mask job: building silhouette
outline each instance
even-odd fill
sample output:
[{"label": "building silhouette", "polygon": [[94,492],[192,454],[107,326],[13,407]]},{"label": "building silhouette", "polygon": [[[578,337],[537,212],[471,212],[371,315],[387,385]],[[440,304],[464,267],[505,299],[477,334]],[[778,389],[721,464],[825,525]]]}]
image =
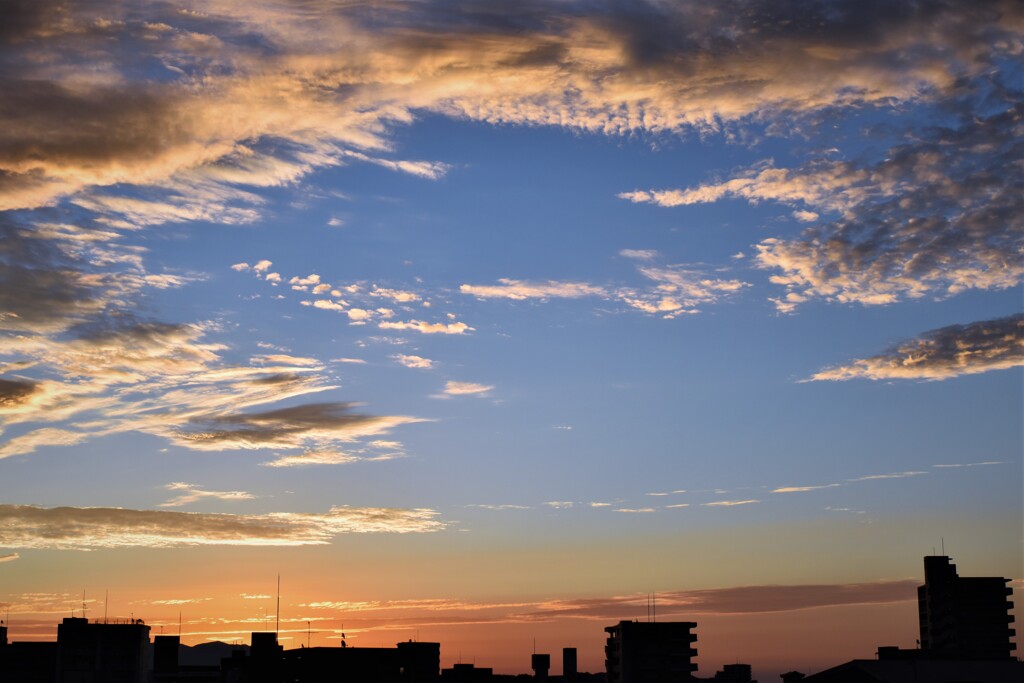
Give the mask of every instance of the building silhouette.
[{"label": "building silhouette", "polygon": [[550,655],[534,653],[531,657],[531,667],[534,672],[534,679],[537,681],[547,681],[550,668]]},{"label": "building silhouette", "polygon": [[81,617],[68,617],[58,626],[56,656],[56,683],[147,683],[149,675],[149,644],[150,628],[140,620],[114,624],[92,623]]},{"label": "building silhouette", "polygon": [[578,679],[578,664],[577,649],[573,647],[565,647],[562,651],[562,680],[566,683],[575,683]]},{"label": "building silhouette", "polygon": [[1011,659],[1016,646],[1011,640],[1016,631],[1009,626],[1015,619],[1009,613],[1013,606],[1011,588],[1007,585],[1010,579],[998,577],[959,577],[950,557],[942,555],[924,557],[925,584],[918,588],[918,601],[920,624],[920,648],[939,656],[950,658],[988,660]]},{"label": "building silhouette", "polygon": [[741,663],[724,664],[722,669],[716,672],[712,680],[721,683],[757,683],[752,678],[752,665]]},{"label": "building silhouette", "polygon": [[1011,653],[1017,648],[1011,639],[1016,632],[1009,626],[1015,620],[1009,613],[1013,606],[1008,579],[999,577],[959,577],[949,556],[924,557],[925,583],[918,588],[918,606],[921,638],[917,649],[903,649],[896,647],[879,647],[875,659],[850,661],[804,678],[804,683],[963,683],[1019,683],[1024,680],[1024,662],[1017,661]]},{"label": "building silhouette", "polygon": [[441,681],[444,683],[485,683],[493,680],[493,668],[477,667],[472,663],[455,663],[451,669],[443,669],[441,672]]},{"label": "building silhouette", "polygon": [[690,680],[698,666],[690,660],[698,654],[694,644],[698,637],[691,631],[696,628],[696,622],[652,622],[622,621],[614,626],[606,627],[607,638],[605,650],[607,683],[671,683]]}]

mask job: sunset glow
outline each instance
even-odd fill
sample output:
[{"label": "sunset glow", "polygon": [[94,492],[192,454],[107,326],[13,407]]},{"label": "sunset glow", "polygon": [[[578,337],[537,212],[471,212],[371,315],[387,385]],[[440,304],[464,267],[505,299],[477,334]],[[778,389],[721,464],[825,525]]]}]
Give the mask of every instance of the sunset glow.
[{"label": "sunset glow", "polygon": [[950,553],[964,575],[1012,577],[1018,616],[1024,587],[1024,305],[1024,7],[1012,0],[863,3],[856,0],[682,2],[238,0],[8,2],[0,35],[0,610],[12,640],[52,640],[62,617],[138,619],[187,643],[249,641],[250,632],[276,628],[279,575],[281,643],[388,647],[408,639],[441,642],[441,666],[471,660],[502,673],[528,672],[530,652],[578,647],[581,671],[603,671],[603,627],[629,618],[697,621],[700,676],[730,662],[749,662],[763,682],[787,670],[816,671],[889,645],[914,647],[922,555]]}]

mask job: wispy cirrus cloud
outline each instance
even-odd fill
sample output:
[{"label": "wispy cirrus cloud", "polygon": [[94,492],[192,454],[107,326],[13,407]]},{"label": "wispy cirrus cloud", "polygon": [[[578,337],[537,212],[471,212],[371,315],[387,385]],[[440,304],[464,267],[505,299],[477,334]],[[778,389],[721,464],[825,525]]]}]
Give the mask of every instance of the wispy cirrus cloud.
[{"label": "wispy cirrus cloud", "polygon": [[954,325],[927,332],[917,338],[906,341],[879,355],[820,371],[807,381],[842,381],[859,378],[877,380],[907,379],[930,380],[943,380],[965,375],[1024,366],[1024,315],[1018,314],[1013,316],[963,325]]},{"label": "wispy cirrus cloud", "polygon": [[555,281],[539,282],[530,282],[505,278],[500,278],[497,285],[477,285],[463,284],[458,288],[461,293],[471,295],[481,299],[500,298],[516,300],[562,298],[577,298],[591,296],[601,296],[605,294],[605,290],[599,286],[578,282],[559,282]]},{"label": "wispy cirrus cloud", "polygon": [[442,395],[450,397],[455,396],[486,396],[494,389],[494,385],[487,385],[479,383],[462,381],[447,381],[445,387],[442,392]]},{"label": "wispy cirrus cloud", "polygon": [[760,503],[760,500],[752,499],[746,499],[744,500],[725,500],[708,502],[702,504],[703,506],[716,507],[730,507],[747,505]]},{"label": "wispy cirrus cloud", "polygon": [[771,491],[773,493],[783,493],[806,492],[818,490],[834,488],[842,486],[841,484],[833,483],[829,484],[804,486],[789,486],[776,488]]},{"label": "wispy cirrus cloud", "polygon": [[160,507],[176,507],[207,499],[212,499],[226,501],[251,500],[255,498],[253,494],[242,491],[210,491],[195,485],[182,482],[173,482],[163,487],[170,491],[177,491],[182,492],[173,498],[161,504]]},{"label": "wispy cirrus cloud", "polygon": [[[324,365],[315,359],[280,353],[254,355],[248,367],[222,363],[224,345],[205,341],[208,326],[132,322],[125,324],[88,326],[76,336],[57,338],[42,335],[10,337],[0,354],[25,359],[40,379],[9,379],[0,388],[5,399],[0,405],[0,424],[15,425],[28,430],[10,436],[0,447],[0,458],[26,454],[44,446],[74,445],[92,438],[132,431],[157,435],[186,448],[209,451],[247,449],[328,450],[337,445],[388,433],[392,428],[421,420],[404,416],[373,416],[354,413],[352,403],[310,403],[278,409],[253,410],[280,401],[336,388],[322,379]],[[39,426],[63,419],[61,427]]]},{"label": "wispy cirrus cloud", "polygon": [[659,255],[653,250],[625,250],[619,253],[643,262],[636,270],[647,282],[643,285],[608,287],[579,282],[531,282],[509,279],[499,279],[497,285],[460,285],[460,292],[482,299],[503,299],[520,300],[531,299],[542,301],[559,298],[576,299],[586,297],[594,297],[623,304],[632,309],[670,319],[686,314],[698,313],[700,305],[715,303],[738,294],[748,283],[739,280],[717,277],[701,267],[684,265],[656,265],[649,263]]},{"label": "wispy cirrus cloud", "polygon": [[20,557],[18,553],[8,553],[0,556],[0,563],[4,563],[9,562],[16,560]]},{"label": "wispy cirrus cloud", "polygon": [[171,598],[151,601],[149,604],[156,605],[161,605],[176,606],[190,604],[194,604],[211,601],[213,599],[208,597],[206,598]]},{"label": "wispy cirrus cloud", "polygon": [[426,509],[334,507],[324,514],[281,512],[247,515],[200,513],[92,507],[63,507],[49,508],[27,505],[0,505],[0,545],[17,548],[86,550],[123,547],[173,547],[195,545],[268,545],[287,546],[327,544],[337,535],[348,533],[410,533],[438,531],[446,527],[435,510]]},{"label": "wispy cirrus cloud", "polygon": [[[772,585],[665,592],[658,592],[658,611],[662,615],[742,614],[791,611],[844,605],[907,602],[916,599],[917,582],[912,580],[899,580],[868,583],[806,585]],[[625,596],[619,597],[543,602],[541,609],[528,613],[531,617],[539,619],[566,617],[590,619],[628,619],[644,612],[646,596]]]}]

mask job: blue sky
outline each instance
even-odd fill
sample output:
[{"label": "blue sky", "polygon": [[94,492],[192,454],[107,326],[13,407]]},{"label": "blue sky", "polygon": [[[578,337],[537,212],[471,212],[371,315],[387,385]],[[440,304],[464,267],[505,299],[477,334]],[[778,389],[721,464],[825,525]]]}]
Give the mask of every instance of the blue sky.
[{"label": "blue sky", "polygon": [[[591,4],[230,2],[196,0],[178,6],[83,2],[21,7],[3,36],[4,133],[0,133],[0,372],[0,571],[7,575],[1,600],[42,635],[50,618],[34,595],[64,595],[130,561],[154,567],[297,565],[310,554],[360,563],[363,597],[513,603],[764,585],[868,584],[917,578],[920,557],[945,541],[967,572],[1021,578],[1022,448],[1021,12],[1014,3],[686,3]],[[256,590],[243,579],[230,590],[182,574],[183,590],[210,592],[201,620],[242,604],[215,602]],[[424,569],[412,586],[383,579],[396,561]],[[325,569],[306,582],[307,607],[334,584]],[[132,598],[161,610],[157,577]],[[539,568],[507,580],[513,557]],[[600,567],[601,548],[621,548],[624,557]],[[864,601],[895,609],[911,597],[879,598]]]}]

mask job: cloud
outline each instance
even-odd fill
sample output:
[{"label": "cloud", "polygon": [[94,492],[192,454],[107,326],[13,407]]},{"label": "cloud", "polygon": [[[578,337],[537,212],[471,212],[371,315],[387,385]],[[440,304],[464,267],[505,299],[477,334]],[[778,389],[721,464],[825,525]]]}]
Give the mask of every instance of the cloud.
[{"label": "cloud", "polygon": [[397,426],[423,421],[418,418],[402,416],[371,416],[352,412],[356,404],[334,402],[302,405],[252,413],[215,413],[197,416],[191,419],[195,429],[175,431],[172,436],[179,445],[199,450],[290,448],[313,448],[336,441],[351,441],[358,438],[386,433]]},{"label": "cloud", "polygon": [[495,386],[471,382],[455,381],[447,381],[443,393],[448,396],[455,396],[476,395],[478,396],[487,395]]},{"label": "cloud", "polygon": [[[12,65],[0,84],[9,95],[0,111],[0,171],[7,207],[40,206],[84,187],[167,182],[179,175],[199,175],[211,183],[267,186],[291,183],[316,168],[356,161],[435,179],[446,171],[443,163],[383,158],[385,126],[425,111],[488,122],[559,126],[608,134],[715,129],[756,115],[780,120],[844,105],[882,105],[954,90],[961,79],[981,72],[1013,49],[1021,11],[1013,1],[970,3],[922,2],[911,10],[901,5],[878,7],[847,1],[802,3],[799,12],[783,4],[765,12],[743,11],[747,4],[712,12],[699,2],[645,3],[566,9],[559,5],[477,5],[454,20],[434,2],[369,11],[359,5],[320,6],[315,21],[286,7],[217,4],[216,15],[153,6],[143,18],[117,5],[104,5],[102,27],[88,4],[51,12],[52,19],[6,23],[5,57]],[[168,67],[168,79],[145,78],[123,64],[138,53]]]},{"label": "cloud", "polygon": [[[278,409],[265,407],[269,404],[335,388],[320,378],[325,366],[315,359],[282,353],[253,355],[250,366],[231,366],[220,361],[224,345],[204,341],[209,326],[130,321],[122,324],[100,324],[76,327],[76,336],[51,337],[22,335],[7,340],[0,353],[29,358],[35,370],[49,377],[43,380],[6,379],[0,388],[5,398],[0,407],[0,425],[31,425],[27,432],[10,434],[0,448],[0,458],[28,454],[41,447],[74,445],[90,439],[128,431],[157,435],[186,448],[209,451],[245,449],[268,449],[327,452],[368,437],[379,436],[400,425],[420,421],[413,417],[356,415],[351,403],[306,403]],[[59,426],[38,426],[58,421],[67,421]]]},{"label": "cloud", "polygon": [[619,255],[626,258],[645,261],[654,259],[659,256],[659,251],[652,249],[623,249],[619,251]]},{"label": "cloud", "polygon": [[651,513],[655,512],[655,509],[650,507],[643,508],[615,508],[613,512],[630,513]]},{"label": "cloud", "polygon": [[[909,602],[916,599],[917,582],[912,580],[899,580],[868,583],[805,585],[768,585],[667,592],[658,592],[658,612],[666,617],[671,615],[742,614],[781,612],[849,605]],[[632,618],[644,612],[647,595],[604,598],[589,598],[542,603],[541,609],[528,613],[529,617],[544,620],[569,617],[600,620]]]},{"label": "cloud", "polygon": [[0,564],[16,560],[20,557],[18,553],[8,553],[0,556]]},{"label": "cloud", "polygon": [[397,322],[383,321],[377,324],[380,329],[391,330],[410,330],[426,334],[462,335],[475,329],[461,322],[449,323],[429,323],[418,320],[411,320],[406,322]]},{"label": "cloud", "polygon": [[958,468],[982,466],[986,466],[1006,464],[1008,463],[1004,461],[985,461],[981,462],[965,463],[943,464],[938,464],[932,466],[935,468]]},{"label": "cloud", "polygon": [[954,325],[927,332],[917,338],[901,343],[882,354],[818,372],[809,381],[842,381],[860,378],[876,380],[907,379],[930,380],[943,380],[960,376],[1024,366],[1024,315],[1018,314],[1009,317],[960,325]]},{"label": "cloud", "polygon": [[726,500],[703,503],[704,506],[721,507],[729,507],[760,503],[760,500],[750,499],[746,500]]},{"label": "cloud", "polygon": [[[1024,116],[1024,106],[1019,103],[1003,112],[986,117],[964,111],[964,121],[957,126],[924,130],[917,139],[890,149],[883,160],[870,164],[830,162],[827,175],[846,185],[839,192],[807,193],[799,201],[839,212],[839,216],[808,229],[797,239],[768,238],[757,245],[757,265],[778,272],[770,279],[787,290],[775,303],[786,312],[810,298],[874,305],[927,296],[946,297],[971,289],[998,290],[1017,286],[1024,275],[1024,182],[1014,163],[1024,152],[1018,131]],[[811,166],[793,174],[792,182],[800,183],[818,175],[822,169]]]},{"label": "cloud", "polygon": [[1015,164],[1024,152],[1019,131],[1024,114],[1019,91],[995,91],[996,105],[983,105],[974,101],[993,88],[983,81],[973,86],[978,92],[950,104],[960,118],[956,124],[919,129],[906,141],[894,146],[878,159],[850,161],[817,160],[797,169],[779,169],[762,163],[728,180],[681,190],[642,190],[620,193],[620,198],[670,207],[715,202],[731,198],[753,202],[769,201],[798,206],[792,213],[800,221],[817,223],[795,239],[769,237],[757,244],[756,266],[774,272],[770,281],[785,288],[785,294],[772,299],[780,311],[789,312],[810,299],[877,305],[926,296],[947,297],[969,289],[998,290],[1017,286],[1024,276],[1024,181]]},{"label": "cloud", "polygon": [[833,483],[829,484],[812,486],[792,486],[776,488],[771,491],[773,493],[783,493],[802,492],[839,487],[842,484]]},{"label": "cloud", "polygon": [[555,509],[568,509],[574,507],[575,503],[570,501],[549,501],[542,504]]},{"label": "cloud", "polygon": [[83,442],[89,438],[86,434],[64,429],[46,427],[34,430],[23,435],[10,438],[0,448],[0,459],[31,453],[41,446],[67,446],[76,445]]},{"label": "cloud", "polygon": [[[364,455],[365,451],[350,452],[337,450],[310,450],[297,454],[278,454],[273,460],[263,463],[263,466],[279,468],[284,467],[298,467],[314,465],[341,465],[364,461],[380,461],[394,459],[402,456],[401,445],[397,443],[392,452],[383,454]],[[371,446],[381,442],[371,442]]]},{"label": "cloud", "polygon": [[585,283],[548,281],[531,283],[525,281],[501,278],[498,285],[476,285],[462,284],[459,289],[461,293],[471,295],[481,299],[496,298],[505,298],[515,300],[561,298],[575,298],[604,295],[605,292],[603,288]]},{"label": "cloud", "polygon": [[379,297],[390,299],[398,303],[407,303],[419,301],[422,297],[415,292],[410,291],[375,287],[369,292],[370,296]]},{"label": "cloud", "polygon": [[250,500],[256,498],[252,494],[242,491],[207,491],[195,485],[181,482],[174,482],[164,487],[171,491],[181,491],[182,493],[164,503],[160,504],[160,507],[175,507],[184,505],[204,499],[211,498],[218,500],[232,501],[239,500]]},{"label": "cloud", "polygon": [[433,360],[416,355],[397,354],[391,357],[405,367],[419,369],[430,369],[434,367],[435,363]]},{"label": "cloud", "polygon": [[210,601],[213,598],[180,598],[178,599],[167,599],[150,601],[150,604],[157,605],[166,605],[173,606],[189,604],[193,604]]},{"label": "cloud", "polygon": [[701,270],[681,265],[657,266],[645,265],[638,268],[641,274],[653,282],[654,286],[646,289],[620,288],[614,294],[615,298],[633,308],[649,314],[655,314],[667,319],[699,312],[698,306],[716,302],[736,295],[748,284],[738,280],[724,279],[709,276]]},{"label": "cloud", "polygon": [[102,311],[117,291],[116,285],[97,273],[84,271],[86,265],[51,241],[37,239],[32,232],[8,223],[5,218],[0,217],[0,331],[27,332],[40,334],[60,332]]},{"label": "cloud", "polygon": [[899,472],[873,475],[869,475],[847,480],[853,482],[881,480],[906,478],[928,474],[927,472],[921,471],[907,471],[903,472]]},{"label": "cloud", "polygon": [[328,544],[336,535],[348,533],[406,533],[440,531],[446,524],[436,519],[438,512],[427,509],[333,507],[323,514],[278,512],[256,515],[217,514],[93,507],[65,507],[47,508],[29,505],[0,505],[0,545],[17,548],[89,550],[103,548],[134,547],[172,547],[196,545],[264,545],[287,546]]},{"label": "cloud", "polygon": [[39,390],[39,383],[29,380],[10,380],[0,379],[0,411],[11,409],[24,404]]},{"label": "cloud", "polygon": [[[651,283],[646,287],[626,287],[610,288],[579,282],[528,282],[503,278],[498,280],[499,285],[460,285],[460,292],[482,299],[496,299],[500,298],[516,300],[534,299],[544,301],[554,298],[578,298],[592,296],[625,304],[631,308],[668,319],[699,312],[697,306],[718,301],[735,295],[749,284],[738,280],[724,279],[707,275],[702,269],[683,265],[642,265],[636,270]],[[640,261],[651,261],[659,254],[653,250],[624,250],[619,253]]]}]

